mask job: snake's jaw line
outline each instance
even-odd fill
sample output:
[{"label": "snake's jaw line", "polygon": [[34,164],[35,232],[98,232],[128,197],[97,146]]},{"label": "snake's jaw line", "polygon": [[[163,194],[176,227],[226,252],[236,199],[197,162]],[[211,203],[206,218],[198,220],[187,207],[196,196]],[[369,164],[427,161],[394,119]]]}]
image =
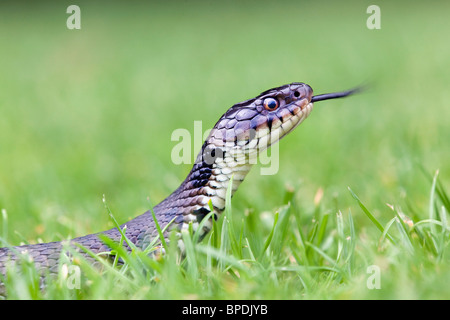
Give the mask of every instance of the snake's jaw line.
[{"label": "snake's jaw line", "polygon": [[[209,203],[213,205],[214,220],[225,210],[225,200],[229,184],[233,176],[232,194],[234,193],[251,169],[259,153],[291,132],[308,117],[312,110],[314,102],[348,96],[358,91],[357,89],[329,94],[313,96],[313,90],[308,84],[296,82],[265,91],[256,97],[234,105],[220,118],[205,141],[192,169],[186,178],[177,189],[164,200],[153,208],[156,217],[162,229],[171,223],[164,235],[168,242],[169,229],[176,229],[179,236],[191,226],[195,232],[202,221],[203,227],[199,230],[200,240],[212,229],[212,219],[201,221],[210,211]],[[18,261],[20,252],[26,251],[32,256],[37,267],[54,271],[58,267],[57,261],[65,247],[60,241],[12,248],[0,248],[0,273],[5,274],[7,261]],[[136,247],[145,249],[158,234],[151,211],[147,212],[126,223],[126,236]],[[107,252],[111,249],[99,239],[98,233],[70,240],[71,245],[78,244],[95,253]],[[114,228],[101,233],[106,237],[119,242],[123,235]],[[177,240],[180,250],[184,252],[184,244],[181,237]],[[2,287],[0,282],[0,295]]]}]

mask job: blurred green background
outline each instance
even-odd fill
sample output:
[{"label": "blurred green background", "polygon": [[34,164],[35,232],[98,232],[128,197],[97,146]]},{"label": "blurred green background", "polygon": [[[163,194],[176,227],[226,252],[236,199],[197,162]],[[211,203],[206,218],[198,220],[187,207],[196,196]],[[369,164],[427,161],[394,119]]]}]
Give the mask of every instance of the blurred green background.
[{"label": "blurred green background", "polygon": [[[190,169],[189,165],[175,166],[171,160],[171,134],[177,127],[192,130],[194,120],[203,120],[203,129],[211,127],[232,104],[248,99],[269,88],[292,82],[306,82],[318,93],[345,90],[361,84],[369,84],[367,92],[350,98],[317,104],[311,116],[280,144],[280,171],[274,176],[262,176],[254,169],[234,197],[233,210],[239,215],[248,209],[257,216],[281,205],[288,185],[294,187],[301,205],[314,208],[314,195],[322,187],[324,207],[332,211],[351,209],[358,231],[374,227],[361,212],[346,188],[350,186],[381,221],[388,222],[386,203],[403,206],[409,200],[419,211],[428,207],[430,182],[421,171],[422,166],[431,174],[439,168],[441,181],[447,186],[450,175],[450,127],[449,88],[450,46],[448,39],[450,3],[439,1],[416,2],[398,1],[356,1],[352,2],[310,1],[273,2],[265,1],[232,1],[118,2],[61,1],[57,2],[1,2],[0,8],[0,207],[8,212],[8,241],[17,245],[22,239],[50,241],[101,231],[111,226],[101,200],[104,193],[117,219],[122,223],[148,209],[147,195],[155,205],[176,188]],[[381,30],[368,30],[366,7],[375,3],[381,7]],[[81,30],[68,30],[66,9],[72,3],[81,7]]]}]

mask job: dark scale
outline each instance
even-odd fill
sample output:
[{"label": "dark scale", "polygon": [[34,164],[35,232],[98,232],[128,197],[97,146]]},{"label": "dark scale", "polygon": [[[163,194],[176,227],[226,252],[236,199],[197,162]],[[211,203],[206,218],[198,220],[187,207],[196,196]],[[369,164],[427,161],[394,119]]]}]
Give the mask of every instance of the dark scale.
[{"label": "dark scale", "polygon": [[[192,213],[195,215],[196,215],[197,221],[200,222],[203,220],[206,215],[210,213],[210,212],[211,211],[204,207],[202,207],[198,209],[193,211]],[[215,218],[217,219],[216,216]]]}]

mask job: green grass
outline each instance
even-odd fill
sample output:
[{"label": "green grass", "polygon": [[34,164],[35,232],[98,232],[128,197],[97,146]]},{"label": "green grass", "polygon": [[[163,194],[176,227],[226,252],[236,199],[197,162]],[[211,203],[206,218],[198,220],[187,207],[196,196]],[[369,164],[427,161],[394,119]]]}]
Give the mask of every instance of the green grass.
[{"label": "green grass", "polygon": [[[347,99],[318,103],[308,119],[280,143],[280,169],[275,176],[261,176],[256,165],[233,198],[232,205],[200,244],[186,235],[186,258],[181,262],[169,241],[166,255],[154,260],[137,250],[127,255],[119,245],[114,247],[126,264],[119,268],[105,265],[102,273],[80,259],[81,289],[69,289],[63,269],[58,277],[48,282],[45,292],[39,292],[36,273],[25,262],[23,275],[12,274],[7,283],[11,298],[76,299],[145,298],[176,299],[360,299],[447,299],[450,276],[448,244],[450,125],[448,57],[450,46],[441,36],[450,26],[446,14],[450,6],[439,1],[434,4],[381,3],[382,30],[368,30],[365,25],[367,1],[346,4],[294,2],[284,4],[174,2],[170,4],[94,4],[79,1],[82,12],[82,30],[70,31],[65,28],[65,10],[69,4],[1,3],[0,8],[0,176],[0,237],[12,245],[61,240],[114,227],[110,212],[119,224],[149,209],[151,203],[156,204],[175,189],[191,167],[171,163],[171,133],[178,128],[193,129],[193,120],[203,120],[203,130],[211,126],[228,107],[271,87],[295,81],[307,82],[319,93],[343,90],[368,82],[372,84],[366,92]],[[380,289],[368,289],[371,265],[380,269]]]}]

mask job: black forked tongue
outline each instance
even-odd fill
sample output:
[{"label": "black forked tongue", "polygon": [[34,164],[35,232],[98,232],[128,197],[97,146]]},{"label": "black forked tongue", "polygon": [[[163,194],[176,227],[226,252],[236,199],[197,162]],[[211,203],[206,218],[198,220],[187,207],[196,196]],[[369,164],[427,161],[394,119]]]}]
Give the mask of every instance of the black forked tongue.
[{"label": "black forked tongue", "polygon": [[311,102],[314,102],[326,100],[339,98],[346,97],[350,95],[354,94],[362,90],[361,86],[347,91],[332,93],[318,95],[314,96],[311,98]]}]

